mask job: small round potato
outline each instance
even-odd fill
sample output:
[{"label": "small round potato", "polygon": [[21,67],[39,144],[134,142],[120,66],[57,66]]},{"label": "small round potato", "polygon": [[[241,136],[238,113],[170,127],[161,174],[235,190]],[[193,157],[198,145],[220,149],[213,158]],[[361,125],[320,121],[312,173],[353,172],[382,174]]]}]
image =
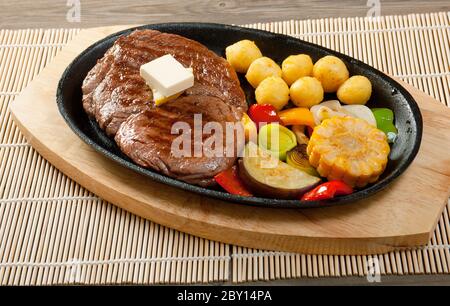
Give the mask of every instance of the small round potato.
[{"label": "small round potato", "polygon": [[296,106],[309,108],[320,103],[324,98],[324,91],[321,82],[315,78],[311,77],[302,77],[293,83],[290,89],[290,96],[292,101]]},{"label": "small round potato", "polygon": [[226,48],[226,59],[235,70],[240,73],[246,73],[251,63],[255,60],[263,56],[261,52],[254,42],[249,40],[242,40],[231,45]]},{"label": "small round potato", "polygon": [[325,56],[315,63],[313,70],[313,76],[319,80],[322,84],[324,91],[328,93],[336,92],[341,85],[349,78],[349,72],[344,62],[340,59],[334,56]]},{"label": "small round potato", "polygon": [[363,105],[367,103],[371,96],[372,92],[372,85],[369,79],[364,76],[357,75],[350,78],[341,85],[337,92],[337,96],[340,101],[346,104],[359,104]]},{"label": "small round potato", "polygon": [[277,111],[281,110],[289,101],[289,87],[281,77],[277,76],[272,76],[263,80],[256,89],[255,93],[257,104],[270,104],[275,107]]},{"label": "small round potato", "polygon": [[282,74],[283,78],[289,86],[291,85],[298,79],[305,76],[311,76],[313,69],[313,64],[312,60],[310,56],[305,54],[299,54],[297,55],[292,55],[288,57],[283,61],[282,66]]},{"label": "small round potato", "polygon": [[246,78],[251,85],[256,89],[260,83],[266,78],[271,76],[275,76],[282,77],[282,71],[278,64],[271,59],[267,57],[261,57],[252,62],[246,74]]}]

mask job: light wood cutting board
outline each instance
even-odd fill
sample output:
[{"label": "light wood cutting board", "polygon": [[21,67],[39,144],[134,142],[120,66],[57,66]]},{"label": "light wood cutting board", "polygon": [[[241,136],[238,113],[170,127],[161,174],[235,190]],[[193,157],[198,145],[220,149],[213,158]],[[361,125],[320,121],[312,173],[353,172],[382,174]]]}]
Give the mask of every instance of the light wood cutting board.
[{"label": "light wood cutting board", "polygon": [[11,105],[11,111],[15,121],[33,147],[61,171],[97,195],[116,205],[160,224],[205,238],[253,248],[297,252],[312,254],[345,254],[349,255],[381,253],[426,244],[440,217],[450,192],[450,110],[435,100],[409,85],[402,83],[419,103],[424,121],[424,134],[421,148],[415,160],[405,173],[384,191],[366,200],[338,207],[296,210],[258,208],[229,203],[204,197],[155,182],[120,166],[96,152],[78,138],[65,123],[57,109],[55,98],[57,84],[64,69],[80,52],[96,41],[108,35],[131,26],[116,26],[83,30],[21,94]]}]

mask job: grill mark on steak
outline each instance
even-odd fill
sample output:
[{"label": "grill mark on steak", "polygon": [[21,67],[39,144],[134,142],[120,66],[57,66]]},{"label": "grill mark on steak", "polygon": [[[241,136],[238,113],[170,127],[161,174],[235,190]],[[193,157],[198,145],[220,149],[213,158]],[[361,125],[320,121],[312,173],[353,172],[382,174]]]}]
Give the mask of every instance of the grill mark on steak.
[{"label": "grill mark on steak", "polygon": [[96,88],[93,94],[93,100],[100,100],[105,102],[103,104],[99,103],[94,105],[94,113],[100,127],[105,130],[108,135],[114,136],[121,123],[127,119],[130,115],[141,112],[149,106],[152,98],[152,94],[142,78],[135,74],[131,74],[123,73],[124,70],[116,70],[115,73],[111,73],[106,76],[104,81]]},{"label": "grill mark on steak", "polygon": [[[213,140],[214,135],[203,134],[199,143],[191,134],[191,155],[183,157],[177,157],[172,150],[172,143],[179,135],[170,134],[174,123],[179,122],[188,123],[192,132],[194,125],[194,114],[201,114],[203,126],[208,122],[219,122],[222,126],[222,137],[225,143],[226,122],[237,122],[238,118],[233,106],[228,105],[218,98],[201,96],[187,96],[167,103],[159,107],[150,108],[138,114],[130,116],[120,127],[116,135],[115,139],[121,150],[140,166],[152,168],[166,175],[194,184],[205,186],[211,185],[215,175],[231,167],[236,162],[236,157],[226,157],[226,147],[224,147],[222,156],[204,154],[200,157],[195,157],[192,150],[196,141],[200,148],[205,151],[205,142]],[[240,150],[243,144],[235,142],[234,149]]]},{"label": "grill mark on steak", "polygon": [[103,58],[99,60],[92,70],[91,69],[83,82],[83,88],[82,86],[83,94],[83,106],[85,110],[89,116],[94,117],[95,115],[95,105],[92,96],[94,91],[97,87],[103,80],[110,69],[113,63],[114,59],[112,55],[106,54]]},{"label": "grill mark on steak", "polygon": [[[95,118],[99,125],[110,137],[114,137],[121,150],[139,165],[157,170],[166,175],[194,184],[206,186],[214,183],[213,176],[234,164],[236,158],[218,157],[192,157],[174,158],[170,153],[171,143],[176,136],[170,134],[171,125],[179,120],[192,124],[193,113],[203,114],[203,122],[213,121],[222,123],[239,121],[242,115],[247,109],[244,93],[241,88],[236,74],[227,61],[197,42],[177,35],[164,33],[152,30],[137,30],[126,36],[121,36],[89,72],[83,82],[83,107],[88,115]],[[194,86],[184,92],[182,96],[157,108],[152,101],[152,93],[139,74],[140,66],[165,54],[171,54],[186,67],[192,67],[195,79]]]},{"label": "grill mark on steak", "polygon": [[[195,83],[194,87],[187,91],[184,95],[195,94],[209,95],[220,98],[236,107],[236,111],[243,112],[247,110],[245,96],[241,88],[236,74],[226,60],[220,57],[199,43],[177,35],[164,33],[152,30],[138,30],[127,36],[120,37],[113,46],[91,71],[86,78],[83,84],[83,106],[88,114],[96,118],[100,126],[105,129],[110,136],[114,136],[121,121],[128,116],[124,112],[129,111],[128,107],[121,107],[121,99],[117,100],[115,104],[118,108],[118,112],[99,112],[109,99],[113,90],[122,79],[134,73],[140,79],[139,70],[140,66],[165,54],[171,54],[185,66],[193,68]],[[135,98],[124,96],[124,104],[129,104],[129,100],[134,100],[135,106],[139,103],[143,104],[151,99],[144,101],[140,98],[144,95],[149,96],[143,91],[138,90],[130,95]],[[108,122],[114,122],[114,126],[108,127]],[[112,109],[108,104],[106,110]],[[134,109],[128,115],[135,113]],[[201,87],[196,89],[197,85]]]}]

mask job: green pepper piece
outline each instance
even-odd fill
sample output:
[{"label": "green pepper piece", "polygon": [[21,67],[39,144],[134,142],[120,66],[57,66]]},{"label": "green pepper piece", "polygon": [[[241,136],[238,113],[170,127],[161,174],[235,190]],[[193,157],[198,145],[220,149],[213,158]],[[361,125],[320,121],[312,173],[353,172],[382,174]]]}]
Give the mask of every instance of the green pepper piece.
[{"label": "green pepper piece", "polygon": [[393,122],[394,120],[394,114],[392,110],[387,108],[373,108],[372,111],[376,120],[377,124],[377,128],[384,132],[387,136],[390,143],[394,143],[396,136],[397,138],[398,131]]}]

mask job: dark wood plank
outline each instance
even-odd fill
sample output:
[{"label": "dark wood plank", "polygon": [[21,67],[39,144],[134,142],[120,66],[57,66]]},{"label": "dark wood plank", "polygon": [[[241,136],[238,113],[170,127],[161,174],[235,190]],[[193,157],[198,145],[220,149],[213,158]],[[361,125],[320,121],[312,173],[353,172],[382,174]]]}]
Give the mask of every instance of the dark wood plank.
[{"label": "dark wood plank", "polygon": [[396,286],[401,285],[406,286],[450,286],[450,279],[449,275],[443,274],[436,274],[432,275],[386,275],[380,276],[379,282],[369,282],[366,277],[343,277],[335,278],[331,277],[317,278],[304,278],[263,282],[252,282],[246,284],[248,285],[266,285],[287,286],[285,285],[294,286]]},{"label": "dark wood plank", "polygon": [[[66,16],[70,8],[67,3],[74,0],[29,0],[11,1],[1,0],[0,5],[0,28],[31,28],[90,27],[117,24],[140,24],[177,21],[195,21],[244,24],[248,23],[313,18],[366,16],[370,8],[368,0],[342,0],[338,1],[326,0],[282,0],[226,1],[214,0],[210,1],[200,0],[187,1],[177,0],[137,0],[133,1],[123,0],[112,1],[94,0],[79,0],[81,7],[81,23],[72,23],[67,20]],[[404,1],[398,0],[382,0],[381,5],[381,15],[388,15],[433,12],[450,10],[450,0],[433,0],[429,1],[417,0]]]}]

